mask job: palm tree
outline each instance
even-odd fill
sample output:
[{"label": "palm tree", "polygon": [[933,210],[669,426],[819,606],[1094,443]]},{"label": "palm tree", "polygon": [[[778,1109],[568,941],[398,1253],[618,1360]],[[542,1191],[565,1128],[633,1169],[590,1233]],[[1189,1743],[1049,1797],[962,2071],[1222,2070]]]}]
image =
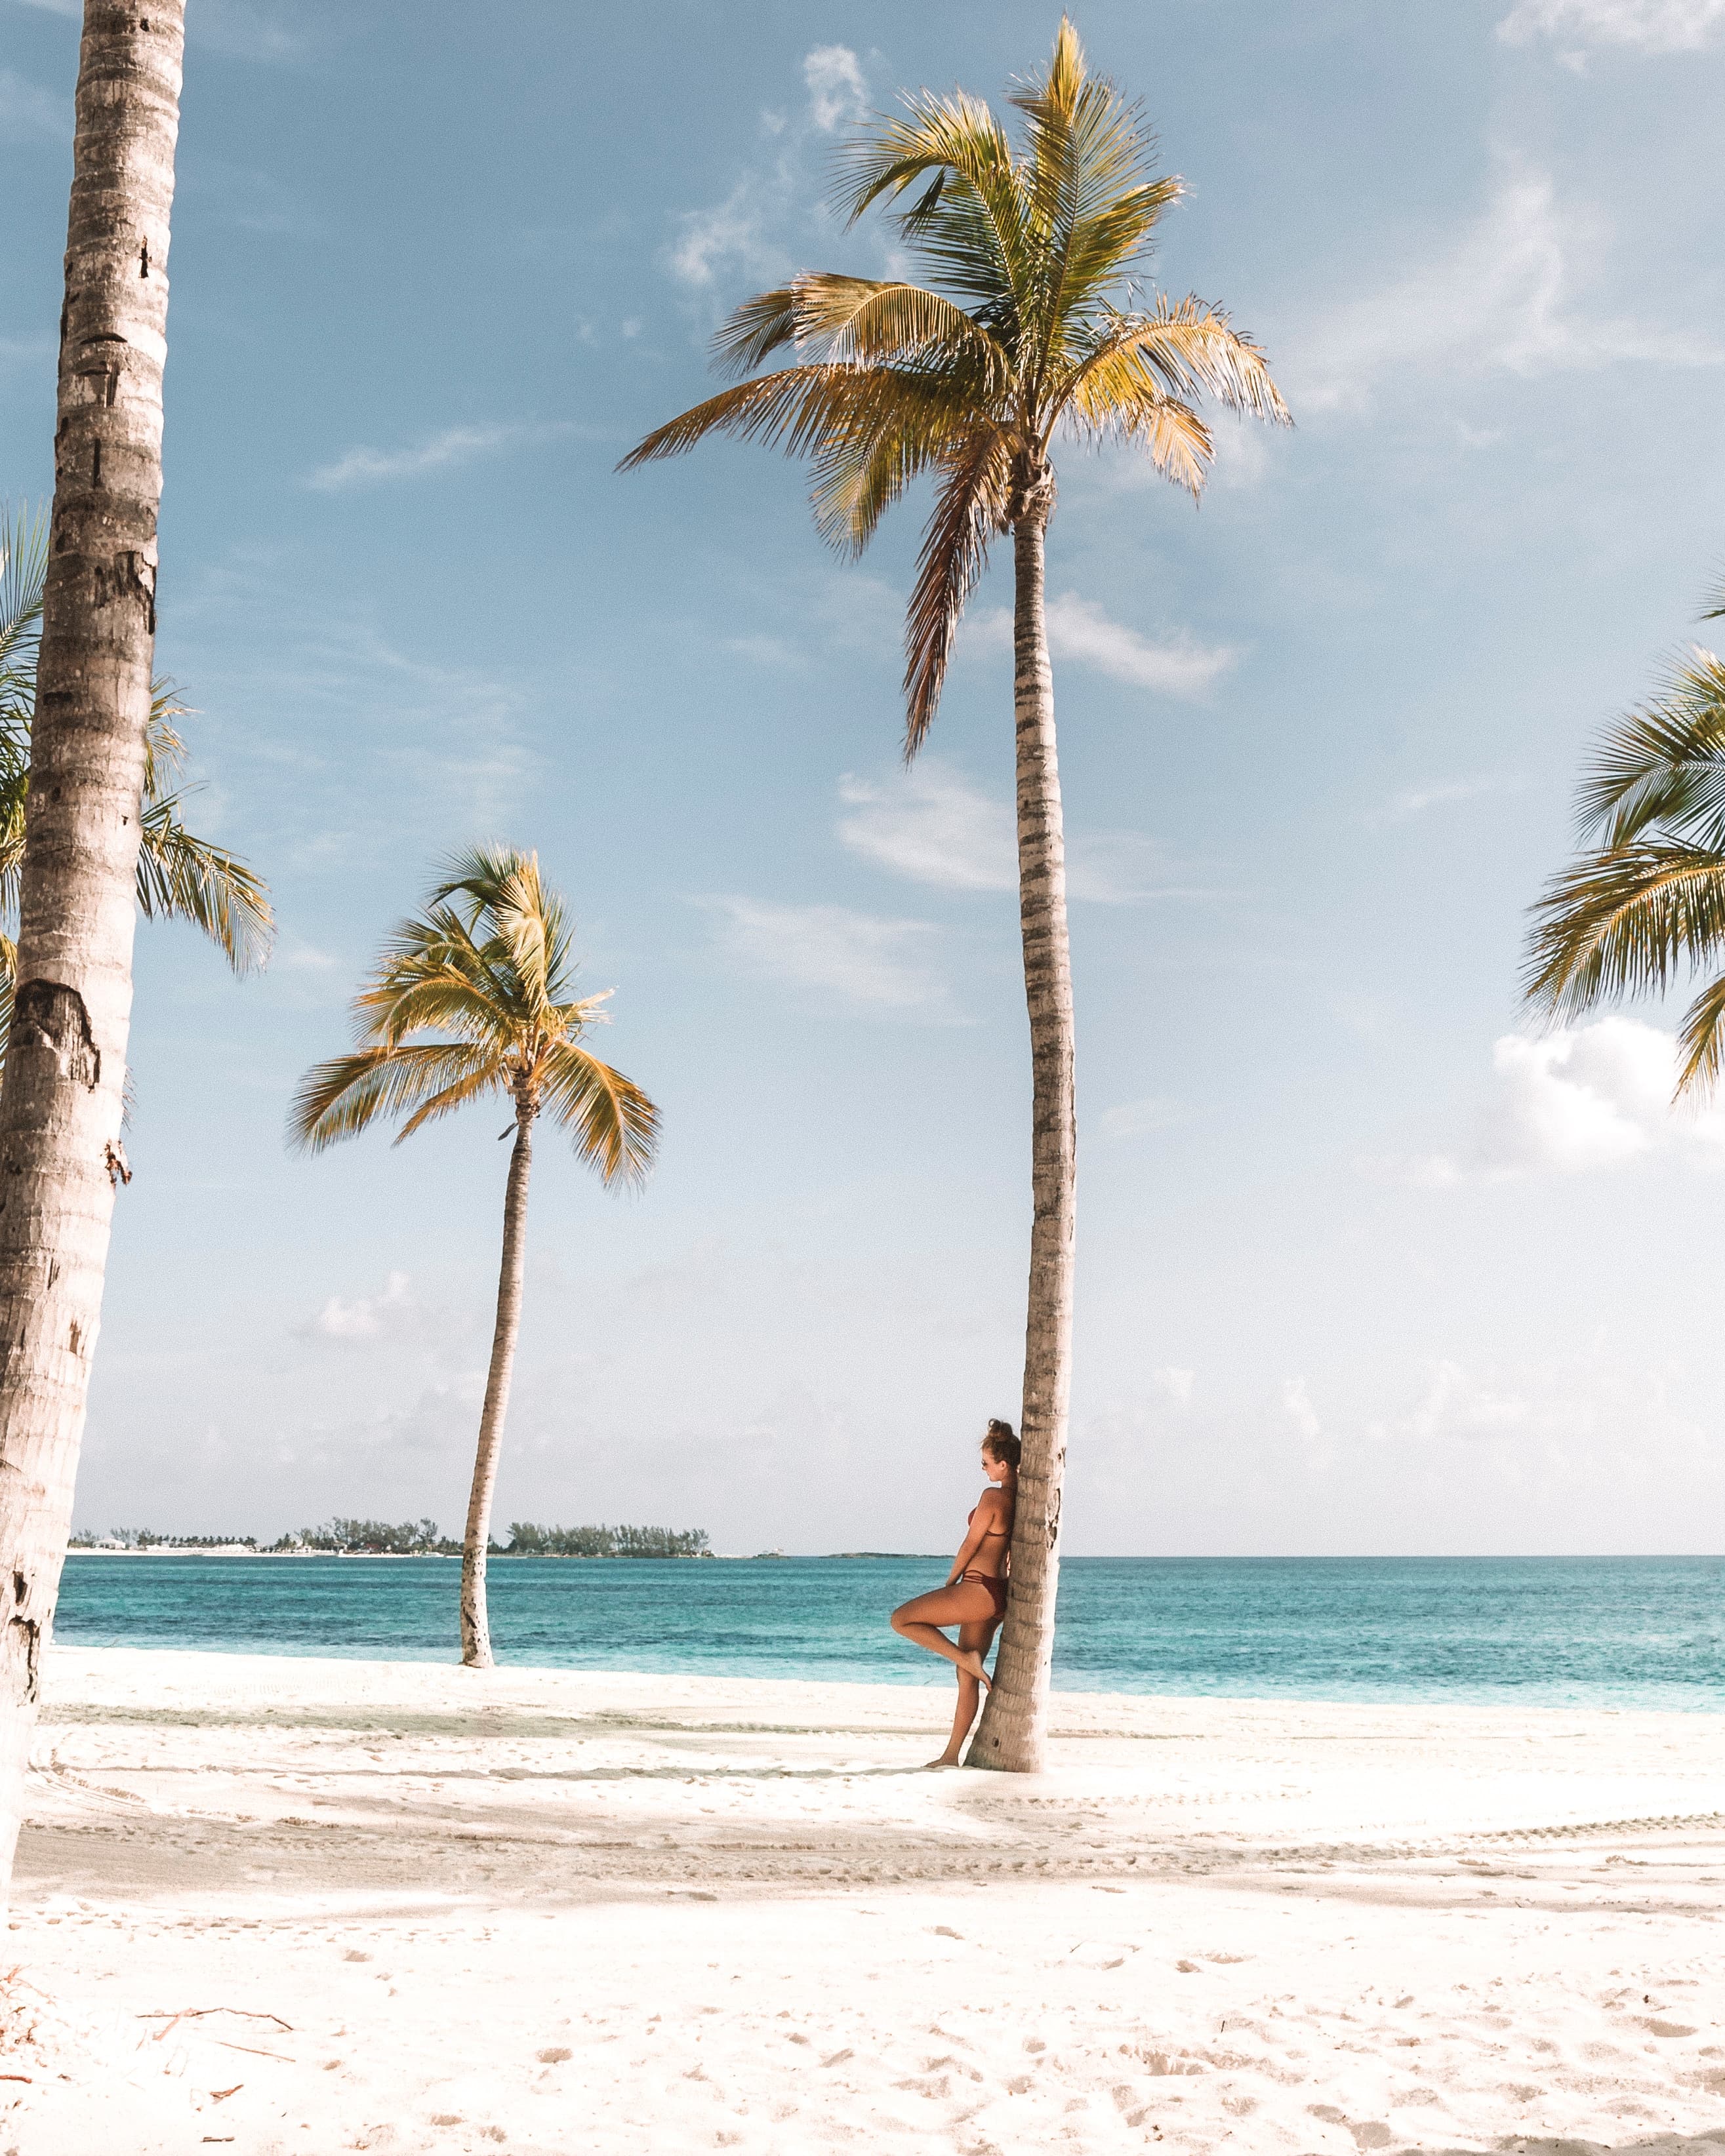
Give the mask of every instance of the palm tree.
[{"label": "palm tree", "polygon": [[659,1112],[643,1091],[580,1045],[610,992],[577,998],[573,993],[569,927],[561,898],[542,884],[536,855],[480,848],[453,858],[418,916],[399,924],[353,1003],[357,1049],[312,1067],[301,1083],[289,1116],[291,1142],[315,1152],[362,1132],[379,1116],[404,1116],[395,1142],[472,1100],[505,1095],[513,1102],[514,1139],[506,1189],[502,1260],[494,1332],[464,1539],[460,1620],[463,1663],[475,1668],[492,1666],[485,1581],[492,1497],[520,1321],[533,1127],[543,1111],[570,1132],[576,1153],[609,1183],[639,1182],[653,1161]]},{"label": "palm tree", "polygon": [[[851,223],[876,203],[889,203],[902,247],[927,267],[930,285],[808,272],[740,305],[714,339],[717,362],[747,378],[657,429],[624,459],[625,468],[686,450],[713,434],[760,442],[812,461],[816,526],[842,552],[860,554],[888,507],[924,474],[936,487],[906,616],[906,759],[916,755],[933,721],[960,616],[996,536],[1011,534],[1015,566],[1015,707],[1021,919],[1033,1071],[1032,1220],[1022,1417],[1023,1449],[1008,1605],[993,1689],[971,1757],[974,1763],[1030,1771],[1042,1763],[1068,1400],[1075,1208],[1074,1045],[1061,803],[1044,610],[1044,542],[1055,499],[1055,439],[1136,448],[1165,475],[1198,495],[1212,456],[1212,438],[1194,406],[1203,392],[1255,417],[1285,422],[1287,414],[1258,346],[1197,298],[1145,305],[1137,280],[1160,217],[1182,193],[1180,181],[1155,173],[1152,142],[1140,116],[1106,80],[1090,76],[1073,25],[1063,20],[1047,69],[1011,98],[1023,123],[1018,147],[988,105],[966,95],[915,94],[852,146],[841,167],[837,203]],[[759,375],[760,363],[787,350],[798,363]]]},{"label": "palm tree", "polygon": [[[1677,1093],[1710,1089],[1720,1075],[1725,1007],[1725,663],[1697,646],[1674,669],[1655,698],[1620,720],[1599,742],[1578,789],[1578,819],[1583,849],[1568,868],[1552,880],[1533,910],[1523,991],[1530,1005],[1555,1020],[1571,1019],[1609,1001],[1666,990],[1680,970],[1710,974],[1690,1004],[1680,1030]],[[1704,619],[1725,613],[1724,593]]]},{"label": "palm tree", "polygon": [[[188,753],[174,721],[189,714],[171,680],[154,681],[145,738],[144,779],[135,882],[137,906],[145,917],[189,921],[217,944],[236,973],[243,975],[263,963],[273,940],[273,916],[267,887],[240,857],[187,829],[182,809],[188,788],[175,787]],[[19,510],[8,519],[0,511],[0,1055],[3,1058],[15,976],[16,944],[8,930],[16,917],[26,823],[31,737],[35,716],[40,621],[47,563],[47,526]]]},{"label": "palm tree", "polygon": [[80,49],[54,441],[55,477],[29,775],[31,799],[18,875],[16,986],[0,1101],[0,1334],[7,1342],[0,1395],[0,1569],[11,1589],[0,1649],[0,1879],[10,1865],[43,1651],[52,1628],[100,1310],[125,1102],[139,819],[152,695],[170,227],[183,54],[184,0],[154,0],[147,10],[86,3]]}]

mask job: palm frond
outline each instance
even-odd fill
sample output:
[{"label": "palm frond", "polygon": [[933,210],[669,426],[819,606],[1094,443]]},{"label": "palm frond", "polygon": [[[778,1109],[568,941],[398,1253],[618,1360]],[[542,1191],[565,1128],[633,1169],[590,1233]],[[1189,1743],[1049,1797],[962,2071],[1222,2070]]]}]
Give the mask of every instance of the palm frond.
[{"label": "palm frond", "polygon": [[1116,398],[1134,402],[1160,393],[1189,403],[1205,393],[1245,415],[1286,425],[1292,422],[1261,350],[1251,337],[1233,329],[1225,311],[1208,306],[1192,295],[1174,303],[1162,295],[1153,311],[1110,315],[1099,325],[1058,394],[1094,426],[1103,424],[1107,408]]},{"label": "palm frond", "polygon": [[175,918],[194,925],[219,947],[235,973],[243,975],[265,963],[274,939],[274,918],[267,887],[239,856],[188,831],[181,816],[181,795],[170,794],[149,803],[142,813],[136,877],[136,902],[145,918]]},{"label": "palm frond", "polygon": [[17,975],[18,957],[16,942],[11,936],[0,932],[0,1060],[3,1060],[4,1047],[9,1034]]},{"label": "palm frond", "polygon": [[1708,619],[1725,618],[1725,581],[1722,581],[1717,589],[1709,593],[1699,619]]},{"label": "palm frond", "polygon": [[1628,714],[1599,743],[1578,790],[1577,815],[1579,831],[1609,849],[1621,849],[1656,829],[1671,837],[1725,853],[1725,666],[1713,654],[1697,648],[1674,670],[1660,694],[1645,706]]},{"label": "palm frond", "polygon": [[519,1010],[525,1024],[543,1029],[554,1007],[569,1000],[570,931],[563,902],[542,880],[537,855],[501,848],[479,848],[451,860],[430,898],[435,909],[451,901],[465,901],[465,926],[470,938],[486,937],[478,952],[493,981]]},{"label": "palm frond", "polygon": [[1681,967],[1703,968],[1725,954],[1725,861],[1712,850],[1665,843],[1644,843],[1588,854],[1551,882],[1535,907],[1522,993],[1529,1004],[1558,1019],[1576,1016],[1599,1004],[1632,993],[1664,991]]},{"label": "palm frond", "polygon": [[1124,396],[1113,397],[1094,418],[1077,407],[1068,408],[1068,424],[1094,442],[1110,442],[1135,447],[1147,454],[1156,470],[1199,499],[1213,457],[1213,441],[1209,429],[1191,406],[1171,396],[1152,391],[1135,403]]},{"label": "palm frond", "polygon": [[1689,1007],[1676,1039],[1680,1060],[1675,1096],[1677,1099],[1690,1092],[1705,1094],[1712,1091],[1718,1081],[1725,1050],[1725,972],[1703,987]]},{"label": "palm frond", "polygon": [[795,285],[754,295],[739,304],[713,335],[709,347],[715,372],[739,377],[748,375],[775,352],[797,345],[801,336],[799,300]]},{"label": "palm frond", "polygon": [[984,567],[990,539],[1003,528],[1010,470],[1010,449],[997,430],[985,428],[949,466],[924,533],[907,616],[904,688],[907,706],[905,759],[914,758],[925,738],[938,707],[954,640],[965,605]]},{"label": "palm frond", "polygon": [[464,1075],[457,1075],[430,1096],[404,1121],[392,1142],[398,1147],[427,1123],[448,1115],[471,1101],[505,1089],[499,1082],[502,1067],[496,1062],[479,1062]]},{"label": "palm frond", "polygon": [[188,753],[184,741],[173,721],[195,713],[180,700],[179,685],[164,677],[152,681],[150,712],[146,729],[143,797],[146,804],[169,793],[185,768]]},{"label": "palm frond", "polygon": [[651,1168],[661,1124],[657,1107],[641,1090],[616,1070],[571,1041],[549,1048],[542,1063],[544,1111],[572,1133],[578,1158],[597,1168],[605,1182],[638,1183]]},{"label": "palm frond", "polygon": [[855,557],[866,549],[883,514],[917,476],[960,455],[975,432],[979,411],[987,410],[991,401],[966,380],[898,370],[894,394],[860,408],[849,427],[833,429],[812,461],[810,495],[817,529],[829,543]]},{"label": "palm frond", "polygon": [[930,359],[970,359],[976,368],[1003,382],[1008,363],[1001,346],[973,317],[940,293],[901,280],[873,280],[837,273],[802,273],[780,290],[757,295],[740,305],[713,338],[714,362],[723,371],[748,373],[775,351],[790,345],[815,359],[853,365],[925,363]]},{"label": "palm frond", "polygon": [[30,706],[33,707],[33,687],[48,562],[49,521],[44,511],[0,503],[0,704],[22,684],[28,684]]},{"label": "palm frond", "polygon": [[402,1043],[361,1050],[319,1063],[307,1071],[296,1091],[288,1117],[290,1142],[296,1150],[317,1151],[363,1132],[380,1117],[420,1110],[456,1086],[466,1086],[471,1098],[476,1079],[487,1081],[476,1090],[508,1091],[508,1072],[502,1059],[469,1042],[439,1042],[425,1044]]},{"label": "palm frond", "polygon": [[960,92],[948,99],[922,92],[905,98],[906,114],[862,137],[840,156],[834,192],[836,207],[849,224],[888,195],[899,200],[918,182],[928,182],[919,199],[896,213],[901,236],[914,254],[939,273],[938,280],[997,334],[1012,328],[1033,288],[1037,257],[1020,172],[1004,129],[986,103]]},{"label": "palm frond", "polygon": [[15,920],[18,904],[28,779],[28,735],[26,732],[21,742],[0,732],[0,919]]},{"label": "palm frond", "polygon": [[1044,367],[1055,362],[1098,294],[1118,285],[1141,263],[1156,220],[1184,192],[1178,179],[1153,177],[1154,145],[1136,109],[1128,105],[1109,81],[1089,77],[1079,40],[1069,20],[1063,20],[1046,73],[1011,100],[1027,118],[1028,152],[1024,185],[1031,219],[1044,260],[1035,296],[1035,339]]},{"label": "palm frond", "polygon": [[818,452],[833,431],[854,424],[872,395],[878,396],[891,370],[862,370],[832,363],[787,368],[739,384],[703,402],[648,434],[619,463],[619,470],[630,470],[647,461],[683,453],[714,434],[782,449],[792,457]]}]

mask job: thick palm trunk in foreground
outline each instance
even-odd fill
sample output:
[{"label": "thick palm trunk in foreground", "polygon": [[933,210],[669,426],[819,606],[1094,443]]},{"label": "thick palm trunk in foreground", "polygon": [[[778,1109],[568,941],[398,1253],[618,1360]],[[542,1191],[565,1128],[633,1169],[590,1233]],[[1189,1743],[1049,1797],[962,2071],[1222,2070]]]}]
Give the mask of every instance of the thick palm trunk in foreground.
[{"label": "thick palm trunk in foreground", "polygon": [[1063,825],[1052,687],[1044,619],[1044,550],[1052,480],[1046,473],[1034,480],[1013,528],[1015,554],[1015,703],[1022,935],[1032,1059],[1032,1221],[1021,1430],[1022,1442],[1007,1609],[993,1682],[967,1763],[1018,1772],[1040,1771],[1043,1756],[1058,1565],[1058,1546],[1069,1398],[1075,1229],[1075,1152],[1074,1019],[1066,907]]},{"label": "thick palm trunk in foreground", "polygon": [[524,1102],[518,1106],[517,1127],[506,1193],[502,1250],[495,1329],[465,1533],[460,1606],[460,1624],[463,1664],[477,1669],[492,1666],[487,1598],[487,1558],[494,1488],[502,1437],[506,1419],[522,1308],[526,1223],[535,1109]]},{"label": "thick palm trunk in foreground", "polygon": [[153,651],[168,244],[181,76],[183,0],[150,0],[147,11],[87,0],[80,54],[59,369],[54,492],[21,884],[18,983],[0,1107],[0,1571],[7,1620],[0,1654],[0,1877],[9,1873],[39,1678],[58,1590],[100,1306],[120,1139],[130,1010],[136,855]]}]

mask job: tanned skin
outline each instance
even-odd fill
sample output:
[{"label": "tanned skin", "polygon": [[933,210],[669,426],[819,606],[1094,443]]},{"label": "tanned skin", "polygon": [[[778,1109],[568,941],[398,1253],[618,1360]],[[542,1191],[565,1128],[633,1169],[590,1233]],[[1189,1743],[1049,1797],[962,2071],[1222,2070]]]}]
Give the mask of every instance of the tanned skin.
[{"label": "tanned skin", "polygon": [[[986,1438],[981,1447],[981,1465],[989,1483],[978,1502],[944,1588],[914,1598],[893,1611],[891,1626],[902,1636],[954,1663],[958,1672],[958,1698],[951,1733],[944,1752],[929,1767],[956,1767],[990,1680],[983,1662],[1000,1625],[991,1592],[978,1582],[962,1578],[967,1570],[999,1578],[1005,1574],[1016,1499],[1017,1470],[995,1455]],[[956,1641],[939,1627],[956,1625]]]}]

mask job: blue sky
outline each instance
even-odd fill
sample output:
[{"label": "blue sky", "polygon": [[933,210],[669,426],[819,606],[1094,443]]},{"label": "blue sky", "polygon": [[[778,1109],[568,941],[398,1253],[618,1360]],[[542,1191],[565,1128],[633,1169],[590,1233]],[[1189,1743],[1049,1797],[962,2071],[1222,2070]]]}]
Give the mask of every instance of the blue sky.
[{"label": "blue sky", "polygon": [[[663,1164],[641,1198],[608,1198],[549,1143],[539,1152],[528,1309],[501,1515],[704,1524],[722,1548],[944,1548],[971,1496],[981,1419],[1016,1411],[1027,1219],[1027,1070],[1009,850],[1010,685],[1004,557],[981,593],[928,755],[909,779],[898,764],[899,620],[919,518],[912,505],[856,567],[821,550],[794,467],[737,447],[617,477],[639,434],[706,393],[705,336],[734,301],[799,265],[878,270],[884,235],[840,230],[821,207],[826,159],[858,115],[922,84],[998,95],[1053,37],[1046,8],[498,5],[193,0],[174,235],[159,663],[188,690],[203,823],[270,878],[282,936],[267,977],[236,985],[189,932],[146,926],[138,941],[133,1186],[121,1199],[79,1503],[80,1522],[270,1532],[339,1512],[460,1518],[483,1377],[505,1155],[482,1111],[393,1152],[380,1136],[306,1163],[280,1135],[297,1073],[342,1044],[346,994],[440,853],[481,836],[535,847],[579,916],[586,984],[617,989],[606,1049],[666,1111]],[[1049,561],[1080,1007],[1081,1276],[1068,1548],[1080,1552],[1686,1549],[1716,1545],[1725,1399],[1716,1352],[1725,1118],[1666,1112],[1671,1010],[1644,1009],[1553,1040],[1522,1029],[1515,991],[1523,909],[1564,853],[1578,756],[1686,639],[1724,551],[1725,268],[1717,239],[1724,0],[1510,0],[1421,6],[1105,1],[1077,17],[1094,61],[1144,100],[1188,198],[1166,221],[1159,281],[1221,303],[1266,346],[1298,425],[1274,436],[1227,424],[1202,510],[1125,459],[1067,456]],[[0,312],[0,488],[46,494],[77,21],[70,0],[0,0],[0,134],[11,239]]]}]

